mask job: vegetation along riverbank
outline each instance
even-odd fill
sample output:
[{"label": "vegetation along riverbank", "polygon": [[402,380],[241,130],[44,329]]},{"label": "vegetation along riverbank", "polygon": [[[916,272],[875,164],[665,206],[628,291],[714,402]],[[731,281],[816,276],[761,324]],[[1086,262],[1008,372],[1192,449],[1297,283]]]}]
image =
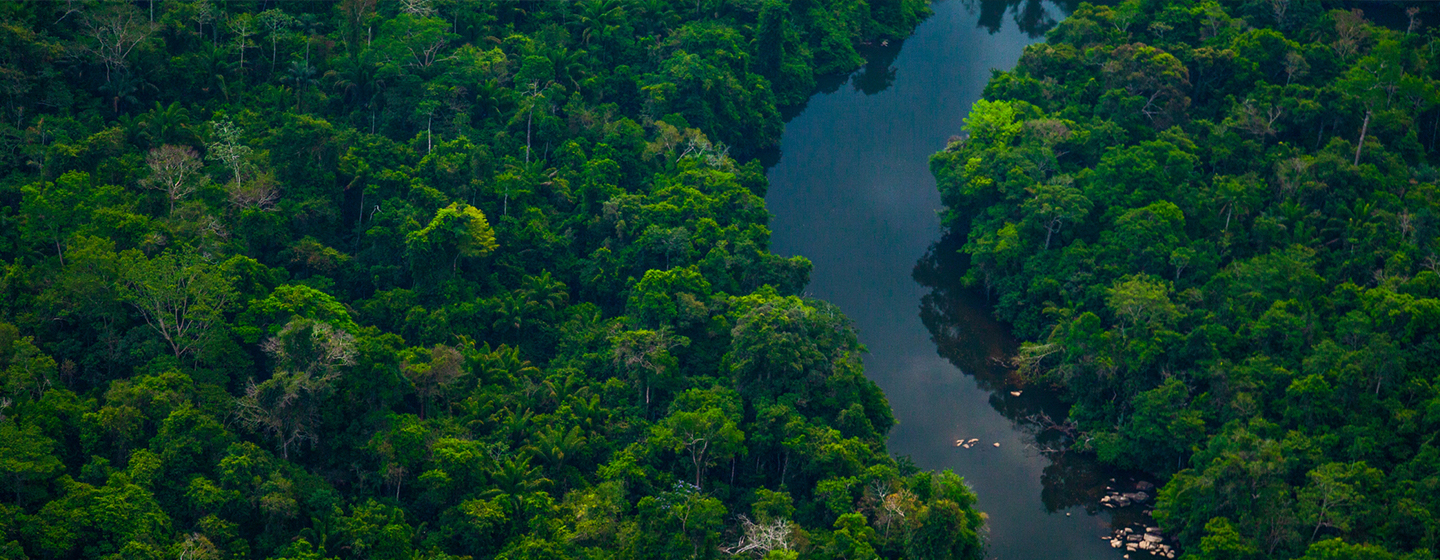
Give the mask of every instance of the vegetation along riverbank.
[{"label": "vegetation along riverbank", "polygon": [[863,62],[855,46],[904,38],[927,12],[916,0],[576,1],[358,0],[295,2],[199,1],[7,2],[0,9],[0,383],[0,557],[11,559],[336,559],[805,558],[980,558],[982,522],[969,489],[955,474],[922,472],[888,455],[884,438],[895,421],[881,391],[862,374],[855,331],[833,305],[801,297],[810,262],[769,253],[764,172],[754,156],[775,144],[783,127],[778,107],[804,102],[820,75],[851,71]]},{"label": "vegetation along riverbank", "polygon": [[1146,471],[1163,479],[1153,515],[1189,558],[1432,558],[1440,535],[1440,193],[1436,142],[1440,121],[1436,32],[1422,25],[1419,6],[1389,29],[1370,24],[1362,13],[1315,2],[1164,2],[1131,0],[1112,7],[1083,6],[1024,54],[1014,71],[997,73],[967,119],[967,131],[930,161],[946,205],[946,227],[965,238],[966,282],[991,296],[996,314],[1026,340],[1016,364],[1029,382],[1061,386],[1073,401],[1065,430],[1077,433],[1072,445],[1116,467]]}]

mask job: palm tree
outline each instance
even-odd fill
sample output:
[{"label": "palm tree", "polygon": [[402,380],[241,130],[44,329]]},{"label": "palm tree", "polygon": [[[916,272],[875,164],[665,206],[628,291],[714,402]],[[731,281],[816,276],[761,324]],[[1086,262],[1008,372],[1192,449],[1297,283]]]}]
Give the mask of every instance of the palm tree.
[{"label": "palm tree", "polygon": [[586,55],[585,51],[572,51],[564,47],[557,47],[546,50],[544,54],[545,58],[549,60],[552,66],[555,79],[563,83],[568,82],[576,90],[580,88],[576,76],[585,71],[586,65],[582,62]]},{"label": "palm tree", "polygon": [[484,382],[510,384],[528,375],[540,372],[531,362],[521,359],[517,348],[502,344],[499,348],[492,351],[487,346],[479,358],[479,368]]},{"label": "palm tree", "polygon": [[340,58],[333,69],[326,72],[325,78],[332,81],[332,87],[342,95],[342,99],[347,105],[363,106],[371,112],[371,132],[374,132],[375,109],[386,84],[381,74],[382,63],[374,51],[368,49],[359,53]]},{"label": "palm tree", "polygon": [[297,60],[292,62],[286,74],[281,81],[294,89],[296,97],[296,111],[302,111],[301,106],[302,92],[319,84],[319,80],[315,79],[316,69],[303,61]]},{"label": "palm tree", "polygon": [[544,428],[531,447],[535,451],[536,455],[550,467],[551,476],[566,481],[565,474],[565,462],[567,458],[573,459],[575,455],[583,450],[588,441],[579,426],[573,426],[568,430],[551,425]]},{"label": "palm tree", "polygon": [[500,306],[496,311],[497,319],[492,323],[491,327],[515,334],[517,338],[519,333],[525,324],[530,308],[527,300],[522,293],[512,292],[499,297]]},{"label": "palm tree", "polygon": [[578,3],[578,9],[572,16],[571,25],[580,30],[582,43],[588,46],[593,35],[598,30],[602,36],[608,35],[610,31],[623,22],[625,15],[624,5],[619,0],[589,0]]},{"label": "palm tree", "polygon": [[228,104],[230,97],[229,87],[226,76],[231,72],[233,64],[228,59],[224,50],[212,44],[202,44],[197,56],[200,67],[196,73],[205,77],[200,88],[202,92],[209,93],[213,90],[221,93]]},{"label": "palm tree", "polygon": [[503,124],[502,116],[512,110],[515,102],[514,90],[501,86],[498,80],[493,79],[475,86],[476,96],[472,112],[482,118],[494,118],[497,124]]},{"label": "palm tree", "polygon": [[679,19],[670,0],[636,0],[635,4],[641,15],[631,20],[645,26],[646,35],[655,35],[657,31],[674,28]]},{"label": "palm tree", "polygon": [[190,113],[177,102],[173,102],[166,107],[157,101],[152,109],[142,116],[141,125],[152,146],[175,142],[174,136],[181,130],[187,129],[190,121]]},{"label": "palm tree", "polygon": [[533,422],[534,414],[532,410],[526,409],[518,412],[510,407],[506,407],[495,414],[494,419],[497,432],[513,445],[521,445],[525,440],[527,435],[533,431]]},{"label": "palm tree", "polygon": [[507,509],[510,522],[510,532],[515,535],[526,528],[534,510],[534,495],[539,493],[551,485],[551,481],[543,476],[539,468],[530,465],[528,455],[514,455],[497,462],[496,470],[490,474],[492,488],[481,494],[482,497],[492,499]]},{"label": "palm tree", "polygon": [[522,281],[522,291],[525,295],[528,307],[535,308],[540,308],[550,311],[556,310],[563,306],[568,299],[568,295],[565,284],[553,278],[548,270],[537,276],[527,276]]},{"label": "palm tree", "polygon": [[139,103],[136,94],[143,88],[159,91],[156,87],[137,75],[127,71],[121,71],[114,74],[111,80],[100,86],[100,91],[110,98],[112,103],[112,112],[118,115],[120,113],[118,107],[123,101],[126,105]]}]

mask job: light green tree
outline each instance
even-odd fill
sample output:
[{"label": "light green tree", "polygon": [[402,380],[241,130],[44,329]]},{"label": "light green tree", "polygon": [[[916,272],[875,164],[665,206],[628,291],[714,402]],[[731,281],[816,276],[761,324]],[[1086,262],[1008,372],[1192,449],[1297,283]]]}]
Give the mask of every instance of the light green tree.
[{"label": "light green tree", "polygon": [[124,299],[137,309],[150,327],[167,343],[177,359],[197,351],[205,345],[223,320],[223,311],[237,295],[230,281],[219,267],[192,253],[166,253],[149,260],[136,253],[130,253],[131,259],[122,273]]},{"label": "light green tree", "polygon": [[[1147,275],[1132,275],[1119,280],[1108,290],[1106,302],[1108,307],[1122,320],[1131,327],[1157,327],[1166,325],[1179,317],[1181,309],[1169,299],[1169,286],[1164,282],[1152,279]],[[1121,335],[1125,335],[1123,326]]]},{"label": "light green tree", "polygon": [[467,204],[457,202],[439,210],[427,226],[406,236],[406,247],[413,264],[418,269],[439,260],[448,260],[452,271],[457,269],[460,257],[480,258],[490,254],[498,248],[494,232],[482,211]]}]

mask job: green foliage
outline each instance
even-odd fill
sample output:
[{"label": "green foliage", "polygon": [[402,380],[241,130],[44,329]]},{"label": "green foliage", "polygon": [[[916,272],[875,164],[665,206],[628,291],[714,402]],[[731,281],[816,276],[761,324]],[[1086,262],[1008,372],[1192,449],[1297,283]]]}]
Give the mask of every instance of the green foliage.
[{"label": "green foliage", "polygon": [[451,269],[457,268],[459,257],[477,258],[486,256],[498,248],[494,232],[482,212],[474,207],[458,203],[453,204],[438,211],[425,227],[406,236],[406,247],[417,273],[427,267],[444,262],[446,256],[451,256]]},{"label": "green foliage", "polygon": [[1325,12],[1321,3],[1213,2],[1171,3],[1130,1],[1113,6],[1083,5],[1023,55],[1014,70],[996,74],[966,120],[967,135],[930,159],[947,210],[944,224],[964,240],[965,282],[994,293],[995,313],[1024,337],[1020,372],[1032,381],[1059,385],[1073,401],[1069,415],[1079,430],[1073,446],[1111,465],[1167,477],[1153,514],[1191,556],[1202,558],[1428,558],[1437,545],[1434,521],[1440,508],[1434,492],[1412,490],[1433,483],[1434,431],[1430,418],[1440,374],[1431,282],[1440,245],[1435,143],[1411,132],[1440,122],[1434,93],[1440,89],[1430,30],[1378,28],[1359,10]]},{"label": "green foliage", "polygon": [[[902,557],[912,534],[925,534],[925,551],[976,558],[979,516],[957,478],[917,499],[932,477],[903,475],[883,444],[894,420],[880,390],[862,375],[856,334],[833,306],[802,298],[811,263],[769,253],[764,171],[755,155],[776,145],[783,126],[778,106],[804,103],[820,75],[849,73],[863,63],[857,45],[906,36],[926,11],[918,0],[727,3],[582,1],[575,3],[347,0],[335,3],[193,2],[26,4],[0,6],[0,105],[0,224],[0,341],[0,558],[195,559],[711,558],[753,541],[768,558]],[[1090,211],[1073,187],[1059,187],[1036,214],[1038,228],[1067,229]],[[864,495],[864,488],[894,489],[906,499],[884,505]]]}]

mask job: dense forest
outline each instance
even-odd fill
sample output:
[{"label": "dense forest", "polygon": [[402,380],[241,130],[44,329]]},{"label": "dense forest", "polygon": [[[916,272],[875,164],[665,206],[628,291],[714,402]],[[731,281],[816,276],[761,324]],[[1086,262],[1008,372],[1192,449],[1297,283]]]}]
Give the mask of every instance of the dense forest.
[{"label": "dense forest", "polygon": [[1312,0],[1232,0],[1180,2],[1130,0],[1111,7],[1084,5],[1025,53],[1013,71],[996,73],[966,121],[967,131],[930,160],[947,208],[945,226],[963,239],[964,281],[990,298],[995,313],[1027,341],[1015,363],[1026,382],[1061,387],[1074,405],[1050,427],[1072,436],[1071,449],[1092,453],[1110,466],[1149,473],[1164,481],[1153,514],[1167,534],[1178,537],[1187,558],[1423,559],[1440,547],[1440,237],[1440,83],[1440,34],[1424,26],[1417,6],[1387,28],[1367,22],[1364,13]]},{"label": "dense forest", "polygon": [[35,1],[0,3],[0,416],[0,559],[220,559],[665,558],[979,558],[984,521],[960,476],[920,471],[886,452],[885,437],[894,422],[885,397],[862,373],[856,333],[836,307],[801,296],[810,262],[769,254],[764,172],[756,156],[775,144],[783,127],[779,108],[804,102],[820,77],[857,68],[866,45],[906,36],[928,10],[919,0],[616,1],[347,0]]}]

